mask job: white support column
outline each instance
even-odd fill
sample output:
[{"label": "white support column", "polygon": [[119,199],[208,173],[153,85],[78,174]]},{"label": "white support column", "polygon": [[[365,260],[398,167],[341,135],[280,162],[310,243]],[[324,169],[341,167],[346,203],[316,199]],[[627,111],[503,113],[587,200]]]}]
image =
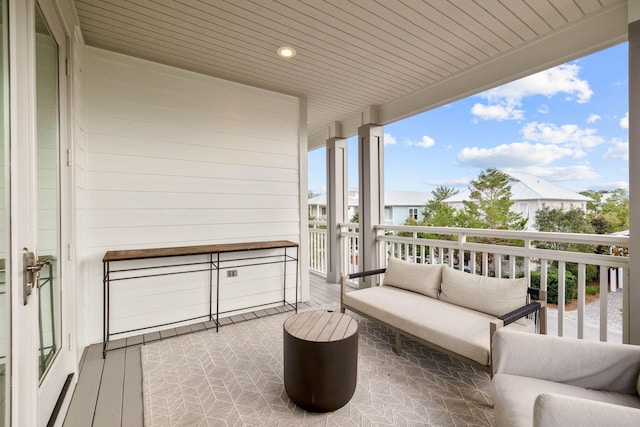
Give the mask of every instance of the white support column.
[{"label": "white support column", "polygon": [[347,167],[348,153],[347,140],[340,137],[340,127],[338,122],[329,128],[328,138],[326,142],[327,178],[327,282],[338,283],[342,273],[341,269],[342,265],[340,240],[338,224],[347,221],[348,195],[347,186],[348,182]]},{"label": "white support column", "polygon": [[629,280],[624,284],[623,289],[625,301],[623,313],[623,342],[640,345],[640,268],[633,267],[640,264],[640,6],[639,1],[630,1],[628,10],[629,16],[628,38],[629,44],[629,165],[630,233],[629,264]]},{"label": "white support column", "polygon": [[[384,171],[383,162],[384,152],[383,127],[375,124],[375,111],[372,107],[363,119],[362,125],[358,129],[359,201],[359,222],[360,226],[358,255],[360,271],[373,270],[379,268],[379,256],[377,252],[376,231],[374,226],[382,223],[384,216],[384,188],[383,181]],[[361,286],[368,287],[373,283],[375,276],[362,280]]]}]

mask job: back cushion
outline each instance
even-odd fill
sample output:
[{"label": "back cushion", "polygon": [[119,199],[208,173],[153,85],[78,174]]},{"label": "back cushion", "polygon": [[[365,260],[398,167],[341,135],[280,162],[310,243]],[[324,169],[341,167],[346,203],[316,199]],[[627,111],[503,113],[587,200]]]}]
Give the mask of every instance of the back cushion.
[{"label": "back cushion", "polygon": [[496,316],[501,316],[525,304],[527,292],[528,283],[526,278],[514,279],[493,278],[471,274],[445,267],[442,273],[442,285],[440,299],[447,302]]},{"label": "back cushion", "polygon": [[438,298],[442,277],[442,265],[416,264],[404,261],[390,256],[383,281],[383,285],[397,287],[425,295],[434,298]]}]

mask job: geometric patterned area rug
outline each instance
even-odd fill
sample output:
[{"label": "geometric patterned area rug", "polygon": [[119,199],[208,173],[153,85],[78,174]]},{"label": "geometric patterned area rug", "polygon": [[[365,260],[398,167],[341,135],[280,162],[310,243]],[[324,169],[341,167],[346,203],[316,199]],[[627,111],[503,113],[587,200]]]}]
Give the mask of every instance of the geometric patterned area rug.
[{"label": "geometric patterned area rug", "polygon": [[293,313],[285,313],[221,327],[218,333],[209,329],[142,346],[141,353],[143,376],[144,420],[146,427],[188,426],[364,426],[491,426],[494,422],[492,404],[489,391],[490,379],[488,374],[422,345],[406,340],[400,357],[392,351],[394,337],[388,330],[377,323],[347,312],[357,320],[359,329],[358,382],[354,396],[348,404],[335,412],[319,414],[300,409],[287,397],[283,382],[283,321]]}]

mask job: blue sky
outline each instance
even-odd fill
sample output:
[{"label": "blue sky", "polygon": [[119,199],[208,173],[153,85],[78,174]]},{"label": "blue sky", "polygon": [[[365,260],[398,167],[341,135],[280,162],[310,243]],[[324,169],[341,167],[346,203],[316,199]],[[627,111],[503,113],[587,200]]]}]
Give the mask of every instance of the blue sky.
[{"label": "blue sky", "polygon": [[[469,180],[476,178],[480,171],[489,167],[532,174],[573,191],[628,188],[628,45],[624,43],[616,46],[428,112],[385,126],[385,189],[430,192],[438,185],[467,189]],[[309,190],[319,193],[325,192],[325,149],[309,152]],[[357,188],[357,141],[355,137],[349,139],[349,188]]]}]

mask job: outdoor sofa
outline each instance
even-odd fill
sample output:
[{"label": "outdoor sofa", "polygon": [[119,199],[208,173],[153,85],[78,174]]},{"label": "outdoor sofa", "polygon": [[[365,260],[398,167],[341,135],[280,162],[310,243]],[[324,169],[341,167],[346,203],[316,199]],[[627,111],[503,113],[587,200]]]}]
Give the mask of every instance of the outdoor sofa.
[{"label": "outdoor sofa", "polygon": [[[342,277],[341,296],[341,311],[349,310],[374,320],[390,328],[395,334],[395,352],[400,355],[403,336],[415,340],[491,373],[491,337],[494,331],[504,327],[522,331],[535,332],[537,327],[544,334],[546,326],[546,293],[528,287],[527,278],[515,279],[492,278],[463,272],[444,265],[415,264],[391,257],[386,269],[357,273]],[[347,292],[346,280],[385,273],[382,285]],[[539,295],[539,301],[531,301],[531,294]]]},{"label": "outdoor sofa", "polygon": [[494,404],[496,425],[500,427],[520,427],[613,426],[617,427],[640,426],[640,346],[619,344],[521,333],[501,329],[495,335],[493,341],[493,376],[491,390]]}]

